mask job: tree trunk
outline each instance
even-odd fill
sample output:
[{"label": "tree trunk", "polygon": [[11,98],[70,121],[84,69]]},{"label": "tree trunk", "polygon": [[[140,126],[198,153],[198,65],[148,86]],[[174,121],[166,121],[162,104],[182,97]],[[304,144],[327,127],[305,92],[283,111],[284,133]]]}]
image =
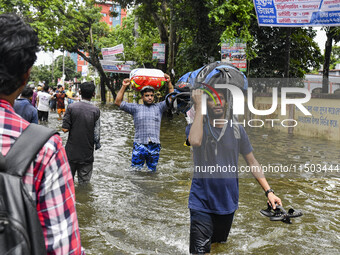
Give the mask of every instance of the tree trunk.
[{"label": "tree trunk", "polygon": [[174,22],[174,12],[172,8],[171,7],[170,14],[170,27],[169,46],[169,63],[167,71],[171,78],[174,78],[172,72],[170,71],[174,68],[175,62],[175,50],[176,34],[176,30]]},{"label": "tree trunk", "polygon": [[116,93],[115,93],[113,85],[110,84],[110,81],[106,75],[101,65],[99,60],[98,55],[93,54],[93,56],[87,57],[83,52],[77,51],[77,55],[78,54],[81,56],[95,68],[98,72],[100,77],[101,95],[101,100],[104,105],[106,102],[105,88],[107,87],[111,92],[113,96],[114,100],[116,97]]},{"label": "tree trunk", "polygon": [[[166,22],[163,17],[158,15],[156,11],[151,11],[151,15],[157,26],[159,33],[161,41],[161,43],[165,44],[165,64],[158,64],[158,68],[165,72],[167,71],[167,67],[169,54],[169,40],[168,29],[166,23]],[[150,10],[153,10],[152,5],[152,1],[148,1],[144,4],[146,4]],[[164,0],[161,5],[161,9],[162,9],[164,13],[166,9],[166,3]]]},{"label": "tree trunk", "polygon": [[284,74],[284,78],[289,78],[290,61],[290,57],[291,39],[291,31],[292,33],[290,26],[286,31],[285,48],[285,57]]},{"label": "tree trunk", "polygon": [[328,93],[329,81],[329,74],[330,60],[332,49],[333,34],[331,30],[331,29],[326,33],[327,37],[327,40],[325,44],[325,56],[323,68],[323,72],[322,89],[322,93]]}]

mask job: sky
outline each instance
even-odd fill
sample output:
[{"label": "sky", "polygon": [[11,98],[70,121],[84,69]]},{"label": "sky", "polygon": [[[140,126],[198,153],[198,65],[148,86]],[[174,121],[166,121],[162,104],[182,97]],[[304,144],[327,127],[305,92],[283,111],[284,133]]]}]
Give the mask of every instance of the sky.
[{"label": "sky", "polygon": [[[50,65],[55,58],[60,55],[62,55],[62,52],[60,51],[55,51],[54,53],[50,52],[44,52],[42,51],[38,53],[38,58],[35,64],[36,65]],[[315,28],[317,31],[317,35],[315,39],[316,42],[318,43],[322,53],[324,53],[323,52],[325,48],[326,36],[325,31],[321,30],[321,28]]]}]

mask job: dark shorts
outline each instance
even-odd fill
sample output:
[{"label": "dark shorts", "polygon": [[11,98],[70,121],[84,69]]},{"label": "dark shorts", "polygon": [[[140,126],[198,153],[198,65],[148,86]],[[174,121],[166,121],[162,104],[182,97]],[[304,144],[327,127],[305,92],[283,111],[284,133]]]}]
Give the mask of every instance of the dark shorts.
[{"label": "dark shorts", "polygon": [[220,215],[209,213],[199,211],[190,209],[190,253],[195,254],[201,254],[210,253],[211,244],[217,242],[221,243],[226,242],[229,234],[233,219],[234,213],[225,215]]},{"label": "dark shorts", "polygon": [[50,104],[49,102],[50,105],[50,109],[56,111],[56,100],[50,100]]},{"label": "dark shorts", "polygon": [[44,111],[39,111],[38,109],[38,120],[41,121],[48,121],[48,118],[49,112],[47,111],[48,112]]},{"label": "dark shorts", "polygon": [[139,144],[134,142],[133,145],[132,159],[132,163],[131,166],[137,168],[143,168],[145,161],[147,166],[151,171],[156,171],[156,167],[158,163],[160,150],[161,150],[161,145],[159,144],[154,143],[144,144]]},{"label": "dark shorts", "polygon": [[80,184],[89,183],[92,175],[93,166],[93,163],[86,164],[82,164],[71,162],[69,162],[70,165],[73,178],[74,179],[75,174],[77,171],[78,183]]}]

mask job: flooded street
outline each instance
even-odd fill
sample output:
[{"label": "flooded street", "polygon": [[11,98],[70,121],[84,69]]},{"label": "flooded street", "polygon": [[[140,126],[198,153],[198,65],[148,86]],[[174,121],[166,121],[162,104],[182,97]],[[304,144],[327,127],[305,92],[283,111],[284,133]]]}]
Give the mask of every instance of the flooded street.
[{"label": "flooded street", "polygon": [[[101,109],[101,149],[95,152],[94,170],[90,186],[80,187],[75,180],[77,209],[83,246],[88,254],[189,254],[189,211],[187,207],[191,179],[192,165],[190,148],[184,146],[186,123],[183,116],[176,116],[171,120],[162,118],[161,139],[162,148],[157,173],[133,172],[129,170],[134,132],[132,117],[112,106],[106,106]],[[258,128],[247,131],[259,164],[275,166],[279,165],[288,166],[297,171],[288,173],[271,173],[266,175],[271,186],[282,200],[286,210],[292,207],[303,211],[304,216],[292,220],[293,224],[288,225],[281,222],[272,222],[258,212],[266,207],[266,199],[262,190],[250,173],[240,173],[240,202],[227,243],[215,245],[212,254],[338,254],[340,243],[340,170],[317,173],[301,171],[301,166],[305,164],[319,164],[323,166],[340,165],[340,143],[325,140],[295,136]],[[68,135],[61,132],[61,122],[57,120],[57,114],[51,112],[48,126],[59,130],[65,145]],[[240,164],[245,164],[242,158]]]}]

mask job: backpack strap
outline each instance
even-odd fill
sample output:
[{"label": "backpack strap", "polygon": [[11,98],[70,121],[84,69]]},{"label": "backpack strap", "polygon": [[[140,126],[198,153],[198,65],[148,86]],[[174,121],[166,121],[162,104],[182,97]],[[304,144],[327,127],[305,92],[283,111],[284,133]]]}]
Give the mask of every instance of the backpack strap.
[{"label": "backpack strap", "polygon": [[30,124],[22,133],[11,148],[7,154],[5,158],[6,159],[7,173],[13,175],[22,177],[24,175],[32,161],[33,161],[38,153],[51,136],[59,133],[56,131],[48,128],[37,124]]}]

